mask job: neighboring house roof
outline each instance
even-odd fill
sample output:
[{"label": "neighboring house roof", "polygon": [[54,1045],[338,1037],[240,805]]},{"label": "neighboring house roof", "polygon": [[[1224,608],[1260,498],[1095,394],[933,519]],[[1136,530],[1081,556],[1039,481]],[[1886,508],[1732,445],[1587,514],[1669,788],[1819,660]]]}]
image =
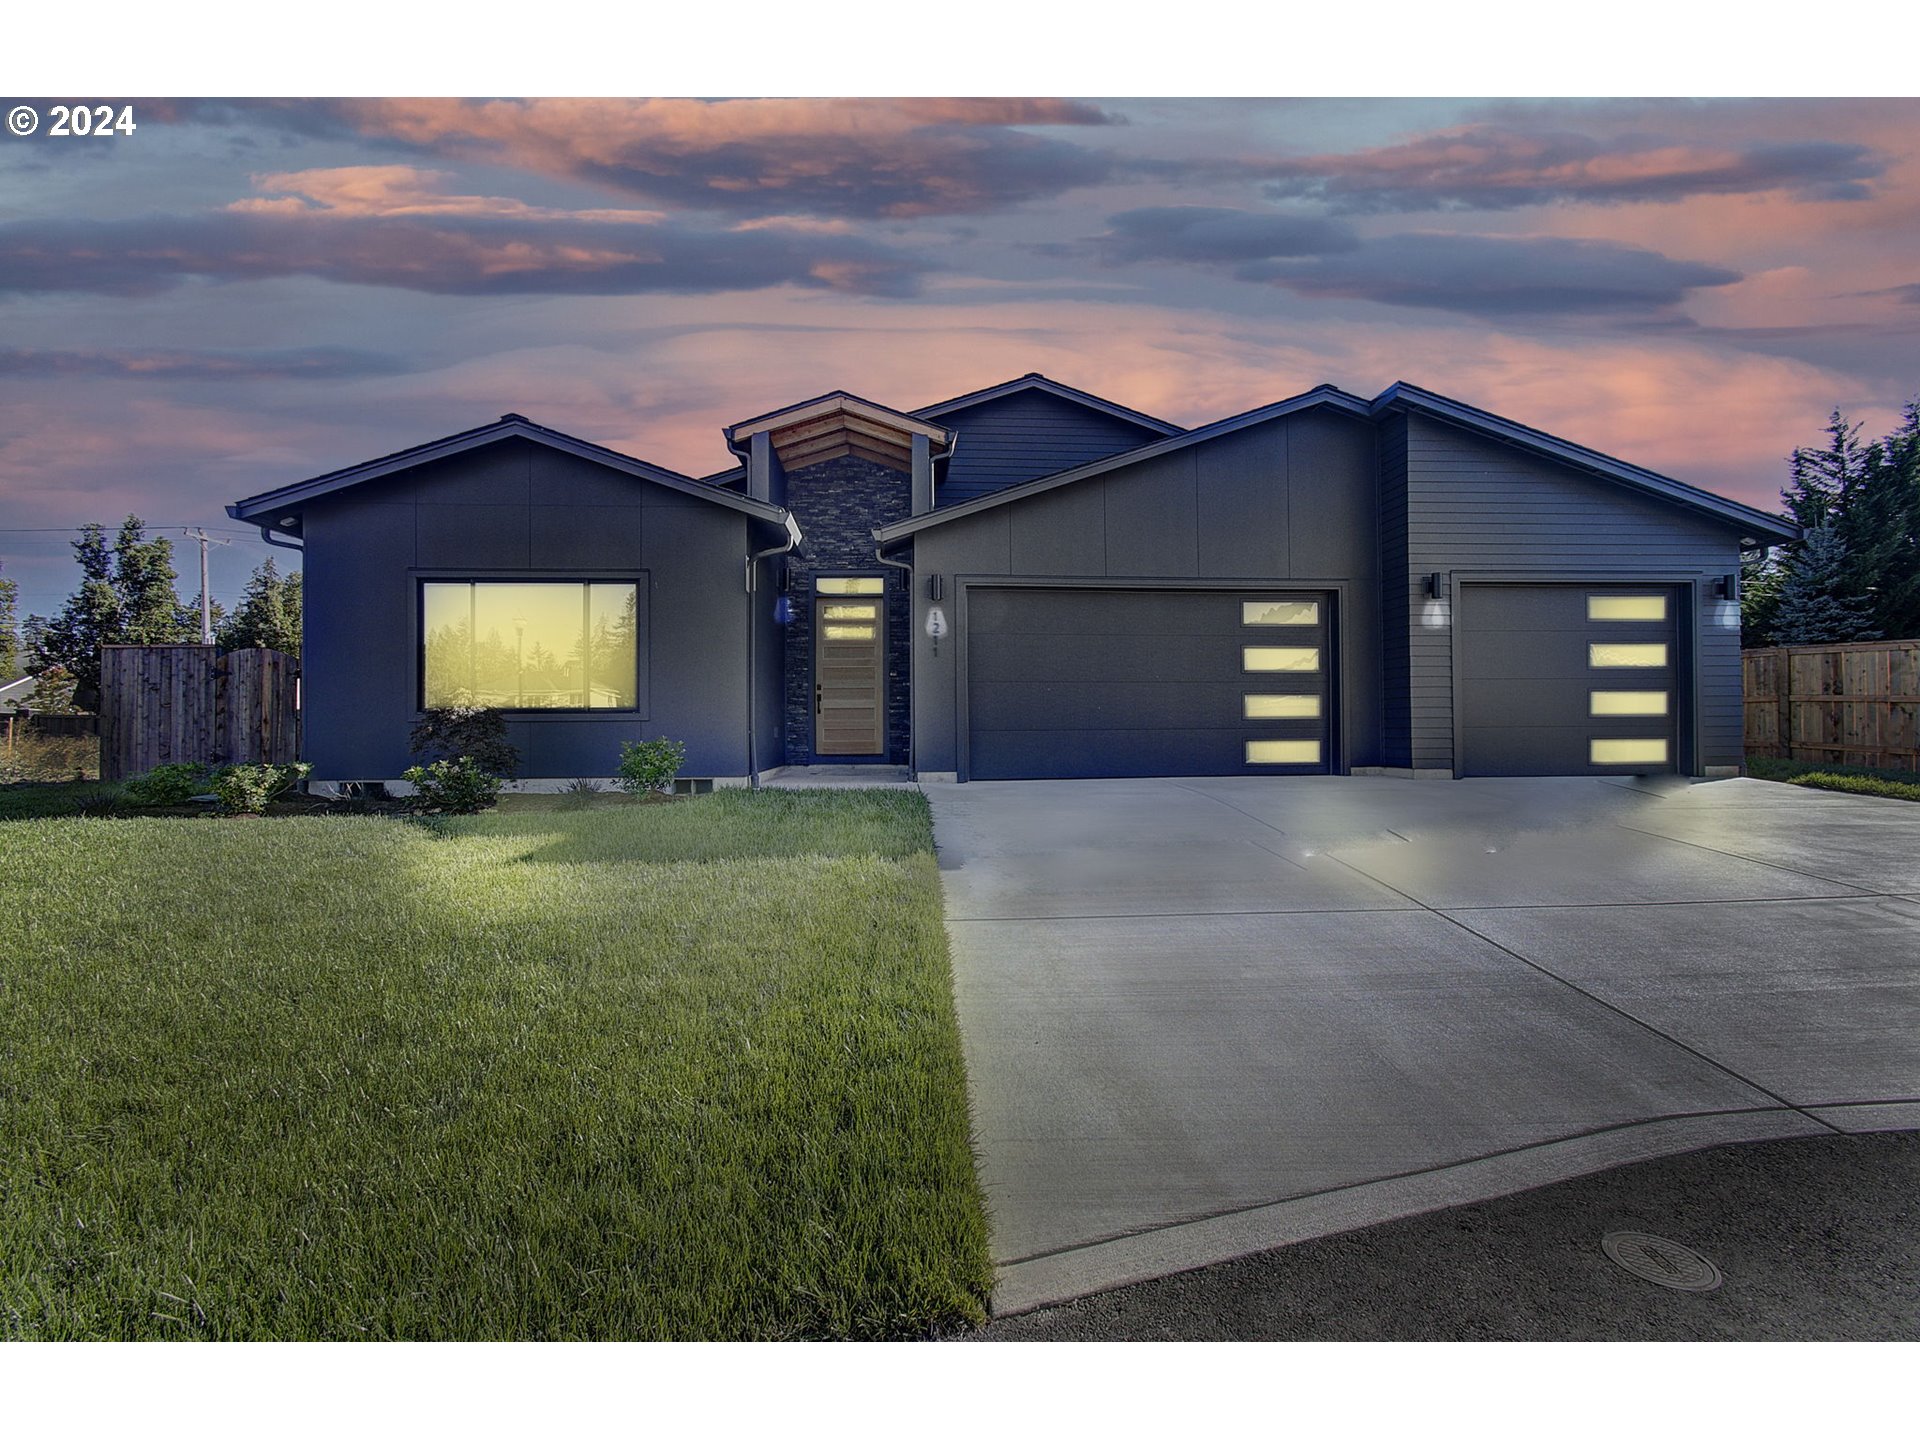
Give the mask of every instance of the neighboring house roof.
[{"label": "neighboring house roof", "polygon": [[938,418],[948,413],[1028,391],[1040,391],[1168,436],[1182,434],[1182,427],[1121,405],[1094,394],[1058,382],[1038,372],[1029,372],[1021,377],[920,408],[911,413],[918,416]]},{"label": "neighboring house roof", "polygon": [[[520,438],[582,458],[784,527],[789,517],[783,508],[752,499],[538,424],[511,412],[498,421],[370,461],[251,496],[226,507],[231,518],[297,531],[298,508],[309,500],[510,438]],[[282,523],[290,511],[297,520],[291,527]]]},{"label": "neighboring house roof", "polygon": [[23,705],[31,705],[37,690],[38,676],[23,676],[0,684],[0,712],[15,712]]},{"label": "neighboring house roof", "polygon": [[1799,527],[1770,514],[1401,381],[1368,402],[1328,384],[1272,404],[1093,462],[1007,488],[965,503],[874,529],[873,534],[884,545],[941,524],[1232,433],[1246,427],[1311,408],[1326,407],[1362,418],[1373,418],[1392,410],[1412,411],[1487,436],[1739,526],[1762,538],[1790,540],[1799,538]]}]

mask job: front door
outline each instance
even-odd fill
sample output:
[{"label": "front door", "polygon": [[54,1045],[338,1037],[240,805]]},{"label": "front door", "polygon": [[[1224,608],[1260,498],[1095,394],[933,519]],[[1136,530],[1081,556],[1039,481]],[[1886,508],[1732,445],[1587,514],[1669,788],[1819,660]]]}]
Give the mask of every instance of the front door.
[{"label": "front door", "polygon": [[882,577],[822,577],[817,583],[814,610],[815,727],[814,750],[819,755],[872,756],[884,753],[886,746],[886,625],[884,583]]}]

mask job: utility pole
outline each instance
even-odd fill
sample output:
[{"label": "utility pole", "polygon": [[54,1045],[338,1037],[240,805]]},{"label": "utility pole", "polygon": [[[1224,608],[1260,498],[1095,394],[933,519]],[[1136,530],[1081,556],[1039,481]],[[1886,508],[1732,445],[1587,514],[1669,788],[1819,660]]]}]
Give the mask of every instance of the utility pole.
[{"label": "utility pole", "polygon": [[201,628],[200,643],[207,646],[213,643],[208,557],[210,544],[230,544],[230,540],[213,538],[203,528],[189,529],[183,528],[182,534],[197,541],[199,546]]}]

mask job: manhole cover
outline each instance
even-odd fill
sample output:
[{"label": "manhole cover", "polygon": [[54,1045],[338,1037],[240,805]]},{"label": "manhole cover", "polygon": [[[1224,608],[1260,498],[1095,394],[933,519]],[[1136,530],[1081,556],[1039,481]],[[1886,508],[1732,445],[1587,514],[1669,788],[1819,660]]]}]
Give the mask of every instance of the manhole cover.
[{"label": "manhole cover", "polygon": [[1611,1232],[1602,1237],[1601,1248],[1608,1257],[1627,1271],[1649,1282],[1684,1291],[1703,1292],[1719,1289],[1723,1282],[1722,1274],[1710,1259],[1688,1247],[1655,1235],[1635,1232]]}]

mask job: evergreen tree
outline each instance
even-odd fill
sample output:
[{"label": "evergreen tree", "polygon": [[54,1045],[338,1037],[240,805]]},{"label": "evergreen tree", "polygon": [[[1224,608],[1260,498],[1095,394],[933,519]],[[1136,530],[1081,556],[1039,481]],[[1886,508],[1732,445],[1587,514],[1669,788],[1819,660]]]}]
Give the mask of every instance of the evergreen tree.
[{"label": "evergreen tree", "polygon": [[1793,521],[1809,531],[1827,520],[1858,485],[1865,468],[1865,448],[1859,441],[1860,423],[1849,423],[1837,408],[1831,413],[1827,427],[1828,445],[1823,448],[1797,447],[1791,454],[1789,484],[1779,492]]},{"label": "evergreen tree", "polygon": [[1787,560],[1774,625],[1774,641],[1781,645],[1821,644],[1881,638],[1873,622],[1869,598],[1851,589],[1851,564],[1844,540],[1831,517],[1807,531],[1798,553]]},{"label": "evergreen tree", "polygon": [[261,646],[298,656],[301,642],[301,573],[280,577],[274,556],[268,555],[251,575],[239,606],[218,631],[218,642],[224,650]]},{"label": "evergreen tree", "polygon": [[1777,643],[1775,636],[1781,589],[1785,576],[1785,565],[1775,548],[1763,549],[1757,556],[1742,561],[1740,587],[1742,648],[1768,647]]},{"label": "evergreen tree", "polygon": [[0,684],[20,677],[22,654],[17,612],[18,594],[18,582],[0,576]]},{"label": "evergreen tree", "polygon": [[143,523],[131,514],[122,524],[114,546],[114,586],[120,602],[119,638],[115,643],[140,644],[166,644],[198,638],[197,604],[191,612],[181,603],[176,590],[177,575],[172,564],[172,542],[162,536],[147,540]]},{"label": "evergreen tree", "polygon": [[1920,637],[1920,401],[1907,406],[1901,427],[1869,448],[1862,477],[1854,494],[1840,514],[1839,528],[1853,558],[1855,591],[1868,597],[1875,626],[1883,635],[1895,638]]},{"label": "evergreen tree", "polygon": [[197,621],[177,599],[170,541],[162,539],[147,540],[143,523],[130,514],[109,547],[103,525],[87,524],[72,545],[83,575],[80,586],[53,618],[30,620],[31,648],[36,671],[59,666],[75,679],[75,703],[87,710],[98,705],[100,678],[100,646],[107,644],[161,644],[193,639],[197,632]]}]

